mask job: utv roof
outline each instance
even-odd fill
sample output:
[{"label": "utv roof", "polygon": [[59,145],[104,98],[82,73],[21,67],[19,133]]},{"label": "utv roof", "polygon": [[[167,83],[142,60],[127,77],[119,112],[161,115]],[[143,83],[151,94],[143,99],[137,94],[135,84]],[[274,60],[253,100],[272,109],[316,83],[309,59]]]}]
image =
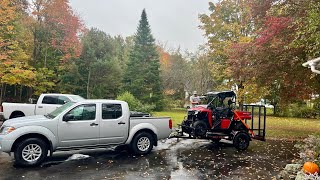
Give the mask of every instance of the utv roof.
[{"label": "utv roof", "polygon": [[232,91],[218,91],[216,92],[209,92],[205,95],[215,95],[229,97],[237,95]]}]

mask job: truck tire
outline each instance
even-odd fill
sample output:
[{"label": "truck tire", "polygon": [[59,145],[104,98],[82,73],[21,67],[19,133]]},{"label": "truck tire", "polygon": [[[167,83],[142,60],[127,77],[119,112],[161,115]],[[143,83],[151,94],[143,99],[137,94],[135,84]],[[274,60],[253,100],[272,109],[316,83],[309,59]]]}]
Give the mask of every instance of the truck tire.
[{"label": "truck tire", "polygon": [[202,121],[197,121],[193,123],[194,133],[195,136],[205,137],[206,133],[208,128],[206,123]]},{"label": "truck tire", "polygon": [[48,151],[48,147],[47,145],[42,139],[38,138],[29,138],[20,142],[16,147],[14,151],[15,163],[16,165],[21,166],[36,166],[43,162],[47,156]]},{"label": "truck tire", "polygon": [[152,135],[150,133],[146,132],[141,132],[134,136],[134,137],[131,144],[131,148],[134,154],[141,155],[147,154],[151,152],[152,149],[154,144]]},{"label": "truck tire", "polygon": [[237,133],[233,140],[233,144],[235,148],[242,151],[242,150],[246,150],[248,148],[250,141],[250,137],[248,133],[244,132],[240,132],[238,133]]}]

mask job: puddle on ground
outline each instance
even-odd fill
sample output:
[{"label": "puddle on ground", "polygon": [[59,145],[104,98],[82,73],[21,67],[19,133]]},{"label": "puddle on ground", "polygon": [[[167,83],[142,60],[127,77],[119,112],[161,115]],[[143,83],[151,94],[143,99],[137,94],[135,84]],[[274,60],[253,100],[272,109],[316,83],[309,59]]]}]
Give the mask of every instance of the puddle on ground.
[{"label": "puddle on ground", "polygon": [[5,157],[8,161],[5,163],[2,154],[0,156],[0,179],[102,179],[183,179],[271,179],[279,173],[285,165],[297,157],[297,149],[294,148],[294,142],[290,141],[281,141],[269,140],[266,142],[252,141],[249,147],[246,151],[237,151],[231,144],[226,141],[218,144],[205,140],[185,140],[169,139],[165,142],[159,142],[159,146],[154,148],[151,154],[144,156],[134,156],[124,152],[117,152],[108,150],[90,151],[77,151],[82,154],[90,155],[90,158],[68,161],[64,161],[73,154],[71,153],[56,153],[43,167],[31,168],[16,168],[12,166],[12,159]]}]

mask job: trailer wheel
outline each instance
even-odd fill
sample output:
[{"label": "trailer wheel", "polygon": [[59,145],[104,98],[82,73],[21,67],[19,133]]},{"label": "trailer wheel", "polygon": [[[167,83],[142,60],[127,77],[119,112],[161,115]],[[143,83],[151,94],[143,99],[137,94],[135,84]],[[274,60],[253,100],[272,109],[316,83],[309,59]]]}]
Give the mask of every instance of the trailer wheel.
[{"label": "trailer wheel", "polygon": [[150,153],[152,149],[154,144],[152,135],[150,133],[146,132],[141,132],[135,136],[132,141],[131,147],[134,154],[136,154],[141,155]]},{"label": "trailer wheel", "polygon": [[204,137],[206,134],[208,128],[205,122],[201,121],[197,121],[193,123],[194,132],[195,136],[197,136]]},{"label": "trailer wheel", "polygon": [[237,133],[233,140],[233,145],[234,145],[236,149],[241,150],[246,150],[248,147],[250,142],[250,138],[248,134],[248,133],[243,132],[239,132],[238,135]]}]

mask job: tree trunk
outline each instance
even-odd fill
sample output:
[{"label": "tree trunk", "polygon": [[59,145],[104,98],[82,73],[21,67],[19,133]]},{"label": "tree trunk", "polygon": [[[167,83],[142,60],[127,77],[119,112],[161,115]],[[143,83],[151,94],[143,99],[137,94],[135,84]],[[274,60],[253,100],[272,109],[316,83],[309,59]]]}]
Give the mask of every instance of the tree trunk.
[{"label": "tree trunk", "polygon": [[1,87],[0,98],[0,105],[1,105],[3,100],[3,96],[4,92],[3,93],[4,89],[4,85],[5,84],[1,83]]},{"label": "tree trunk", "polygon": [[90,99],[90,95],[89,91],[90,81],[91,71],[89,67],[88,77],[87,82],[87,99]]},{"label": "tree trunk", "polygon": [[20,88],[20,92],[19,101],[22,102],[22,96],[23,86],[21,84]]}]

